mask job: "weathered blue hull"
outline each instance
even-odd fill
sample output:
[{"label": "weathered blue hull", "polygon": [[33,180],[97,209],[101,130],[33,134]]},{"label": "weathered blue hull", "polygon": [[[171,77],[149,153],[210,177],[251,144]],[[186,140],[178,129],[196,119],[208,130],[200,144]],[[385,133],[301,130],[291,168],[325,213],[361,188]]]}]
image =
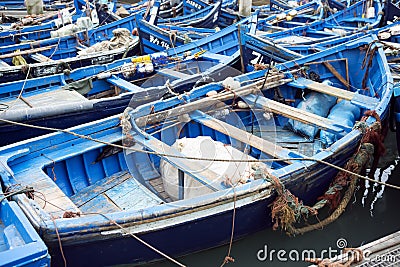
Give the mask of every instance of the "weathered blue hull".
[{"label": "weathered blue hull", "polygon": [[[129,105],[132,95],[130,95],[114,101],[105,101],[94,106],[92,110],[79,111],[72,113],[67,113],[54,116],[48,116],[37,119],[32,119],[26,122],[32,125],[41,126],[59,129],[63,129],[68,128],[85,123],[97,120],[120,113]],[[0,146],[4,146],[10,144],[23,140],[53,132],[40,129],[31,129],[27,132],[26,127],[22,126],[6,124],[0,124],[0,134],[1,138],[0,142]],[[156,98],[150,100],[156,100]],[[143,101],[144,104],[147,101]]]},{"label": "weathered blue hull", "polygon": [[210,28],[216,26],[221,9],[221,3],[217,1],[217,3],[209,6],[205,8],[191,14],[185,15],[178,17],[167,19],[162,19],[158,20],[158,23],[167,25],[187,27]]},{"label": "weathered blue hull", "polygon": [[[379,26],[381,21],[383,18],[383,6],[380,1],[375,1],[373,2],[375,13],[372,18],[365,18],[364,1],[359,1],[349,7],[339,11],[333,14],[328,17],[324,17],[323,14],[315,15],[297,15],[287,22],[286,18],[282,20],[276,19],[276,15],[269,18],[261,20],[258,26],[258,30],[267,31],[271,30],[271,26],[277,26],[281,28],[293,29],[293,35],[297,35],[301,36],[302,32],[307,27],[311,29],[321,31],[325,29],[333,29],[347,31],[361,30],[373,28]],[[274,38],[287,33],[287,30],[279,31],[275,34],[268,34],[267,36]],[[309,3],[307,6],[313,10],[317,10],[318,6],[314,3]],[[301,7],[295,9],[299,9],[305,8],[301,6]],[[300,26],[304,26],[303,30]]]},{"label": "weathered blue hull", "polygon": [[142,53],[148,54],[166,50],[169,49],[168,52],[171,57],[174,53],[179,55],[190,47],[194,50],[199,51],[203,49],[211,52],[230,56],[239,50],[238,33],[238,25],[241,23],[245,25],[249,25],[253,23],[251,32],[255,34],[255,25],[256,27],[255,19],[256,15],[253,16],[213,34],[205,37],[194,42],[189,43],[182,47],[184,40],[180,37],[171,35],[167,32],[163,31],[161,28],[151,25],[145,21],[138,18],[139,31],[139,35]]},{"label": "weathered blue hull", "polygon": [[[64,73],[64,71],[72,71],[84,67],[107,64],[125,58],[129,58],[138,54],[140,49],[138,41],[130,47],[125,49],[119,49],[102,53],[89,54],[85,56],[79,57],[76,56],[76,50],[70,53],[70,57],[63,59],[42,63],[34,63],[30,65],[29,78],[33,78],[44,77]],[[28,76],[23,66],[15,66],[0,69],[0,81],[4,83],[23,80]]]},{"label": "weathered blue hull", "polygon": [[[217,21],[218,25],[219,26],[223,28],[227,27],[239,21],[239,17],[235,14],[227,10],[223,2],[222,4],[222,8]],[[183,13],[186,15],[207,8],[208,4],[200,0],[184,0],[183,3]]]},{"label": "weathered blue hull", "polygon": [[[232,227],[233,205],[231,202],[231,208],[227,211],[196,220],[189,220],[184,223],[153,232],[150,231],[137,236],[170,256],[177,257],[223,245],[229,244]],[[86,237],[82,233],[79,238],[74,238],[71,245],[67,242],[63,242],[63,249],[69,265],[76,266],[100,266],[120,264],[136,264],[147,263],[166,259],[131,237],[117,238],[110,240],[96,240],[90,241],[90,234]],[[337,171],[324,165],[317,165],[307,171],[296,175],[296,178],[284,184],[287,188],[307,205],[312,205],[326,190]],[[236,208],[234,241],[246,236],[272,227],[271,206],[276,197],[275,193],[270,197],[253,202],[245,206]],[[328,162],[342,167],[346,161],[353,153],[358,143],[354,141],[343,152],[336,155],[334,160]],[[63,260],[60,254],[58,243],[54,240],[48,244],[54,266],[62,266]],[[83,245],[86,250],[81,250]]]}]

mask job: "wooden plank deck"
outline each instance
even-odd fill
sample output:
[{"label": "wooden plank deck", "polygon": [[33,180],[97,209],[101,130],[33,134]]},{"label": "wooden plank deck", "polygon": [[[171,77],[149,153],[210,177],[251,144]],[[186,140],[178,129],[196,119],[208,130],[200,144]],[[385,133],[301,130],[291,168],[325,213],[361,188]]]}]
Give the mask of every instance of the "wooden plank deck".
[{"label": "wooden plank deck", "polygon": [[92,185],[85,188],[70,198],[83,212],[112,212],[125,210],[142,209],[154,205],[158,205],[164,201],[142,185],[133,178],[130,173],[126,171],[122,171],[111,176],[98,181]]},{"label": "wooden plank deck", "polygon": [[[73,203],[57,185],[54,181],[42,172],[38,173],[34,173],[26,171],[24,175],[19,176],[22,177],[28,177],[25,179],[18,178],[22,184],[28,184],[34,188],[36,192],[37,191],[41,193],[35,198],[35,202],[36,202],[51,216],[55,218],[62,218],[65,211],[80,212],[79,208]],[[29,179],[29,177],[33,177],[34,175],[35,179]]]},{"label": "wooden plank deck", "polygon": [[17,52],[14,52],[6,54],[0,55],[0,59],[11,58],[17,56],[27,55],[35,53],[41,52],[55,48],[58,45],[49,45],[51,46],[42,47],[26,50],[21,51]]},{"label": "wooden plank deck", "polygon": [[186,74],[182,72],[167,68],[165,68],[158,72],[158,74],[169,76],[176,78],[184,79],[189,78],[192,76],[188,74]]},{"label": "wooden plank deck", "polygon": [[165,191],[162,179],[160,176],[159,178],[151,179],[149,182],[150,184],[158,193],[166,202],[171,202],[172,200],[169,196]]}]

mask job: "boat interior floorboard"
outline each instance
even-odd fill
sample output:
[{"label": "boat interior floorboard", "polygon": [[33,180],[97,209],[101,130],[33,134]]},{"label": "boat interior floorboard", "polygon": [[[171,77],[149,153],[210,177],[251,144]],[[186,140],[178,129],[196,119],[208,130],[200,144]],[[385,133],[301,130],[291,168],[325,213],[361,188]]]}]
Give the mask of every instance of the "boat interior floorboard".
[{"label": "boat interior floorboard", "polygon": [[[286,148],[309,157],[314,155],[322,148],[322,144],[319,139],[311,140],[294,132],[290,130],[280,126],[276,126],[276,129],[272,131],[264,131],[262,134],[259,129],[253,129],[254,134],[263,138],[271,142],[275,143],[284,148]],[[251,132],[250,128],[246,131]]]},{"label": "boat interior floorboard", "polygon": [[158,193],[166,202],[171,202],[172,200],[169,196],[165,191],[162,179],[161,177],[157,177],[159,178],[151,179],[149,182],[150,184]]},{"label": "boat interior floorboard", "polygon": [[126,171],[123,171],[116,174],[98,181],[92,185],[87,187],[71,197],[71,199],[79,208],[83,212],[113,212],[125,210],[136,210],[159,204],[164,202],[163,200],[149,190],[143,185],[134,179],[130,173]]}]

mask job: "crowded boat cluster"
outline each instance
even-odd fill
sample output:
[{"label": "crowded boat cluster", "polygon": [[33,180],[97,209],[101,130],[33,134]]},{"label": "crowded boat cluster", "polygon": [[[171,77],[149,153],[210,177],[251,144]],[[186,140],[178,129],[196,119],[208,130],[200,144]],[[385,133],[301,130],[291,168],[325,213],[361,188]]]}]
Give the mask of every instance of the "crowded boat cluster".
[{"label": "crowded boat cluster", "polygon": [[[177,257],[228,243],[266,228],[280,228],[293,235],[305,232],[301,225],[313,223],[321,208],[335,209],[345,191],[367,166],[373,169],[382,152],[381,142],[390,119],[396,119],[400,130],[400,88],[396,85],[400,29],[398,3],[376,0],[345,1],[335,0],[293,1],[275,0],[257,6],[248,0],[219,0],[208,2],[201,0],[145,1],[130,5],[113,1],[39,1],[5,0],[0,3],[0,209],[0,266],[104,266],[122,264],[143,264],[166,259],[181,267]],[[233,260],[228,253],[223,263]]]}]

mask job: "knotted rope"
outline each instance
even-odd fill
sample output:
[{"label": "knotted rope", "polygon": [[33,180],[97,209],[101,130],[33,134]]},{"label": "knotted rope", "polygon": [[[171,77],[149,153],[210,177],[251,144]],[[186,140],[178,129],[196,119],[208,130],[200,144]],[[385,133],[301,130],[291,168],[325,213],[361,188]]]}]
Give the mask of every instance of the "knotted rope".
[{"label": "knotted rope", "polygon": [[[343,213],[353,194],[358,180],[356,176],[343,171],[339,172],[324,195],[320,197],[318,202],[312,207],[306,206],[295,196],[288,190],[287,190],[279,179],[264,170],[258,170],[257,175],[261,175],[265,179],[269,181],[273,184],[278,195],[272,206],[272,219],[274,223],[273,229],[275,230],[279,228],[283,229],[290,235],[302,234],[314,230],[322,228],[334,221]],[[345,165],[345,169],[357,174],[363,171],[375,156],[379,157],[383,154],[385,150],[382,142],[383,140],[380,134],[381,128],[381,123],[379,117],[375,111],[368,111],[359,123],[355,124],[355,128],[360,130],[363,135],[359,147],[356,152]],[[302,217],[306,219],[310,215],[317,215],[319,210],[323,208],[328,203],[334,212],[327,218],[315,224],[300,228],[296,228],[294,225],[300,222]],[[365,122],[369,116],[372,116],[377,120],[368,128]],[[347,191],[340,201],[341,191],[347,187]]]}]

